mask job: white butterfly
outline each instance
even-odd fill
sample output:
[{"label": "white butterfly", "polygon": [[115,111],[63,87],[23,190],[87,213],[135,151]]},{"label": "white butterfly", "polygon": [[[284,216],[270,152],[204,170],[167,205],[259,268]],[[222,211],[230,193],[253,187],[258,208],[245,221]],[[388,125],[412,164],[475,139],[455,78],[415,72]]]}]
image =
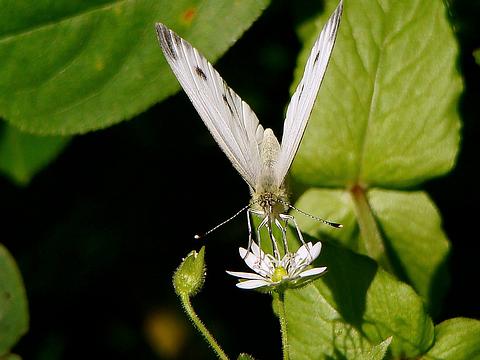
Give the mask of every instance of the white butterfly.
[{"label": "white butterfly", "polygon": [[[284,245],[286,248],[286,229],[288,221],[292,221],[296,227],[300,240],[304,243],[302,236],[294,217],[286,213],[289,207],[296,209],[289,204],[284,182],[287,173],[297,152],[328,64],[335,40],[343,8],[343,0],[341,1],[316,40],[306,64],[304,74],[288,106],[284,126],[281,145],[271,129],[264,129],[252,110],[227,84],[207,60],[185,40],[161,23],[156,24],[157,35],[164,54],[175,75],[213,137],[239,173],[250,187],[252,198],[250,204],[232,217],[247,209],[249,233],[249,247],[252,241],[250,218],[250,213],[260,216],[262,220],[257,230],[257,239],[260,243],[260,228],[267,227],[277,257],[278,249],[272,231],[273,223],[282,231]],[[317,218],[316,219],[335,227],[342,227],[338,224]],[[208,231],[215,230],[225,222]]]}]

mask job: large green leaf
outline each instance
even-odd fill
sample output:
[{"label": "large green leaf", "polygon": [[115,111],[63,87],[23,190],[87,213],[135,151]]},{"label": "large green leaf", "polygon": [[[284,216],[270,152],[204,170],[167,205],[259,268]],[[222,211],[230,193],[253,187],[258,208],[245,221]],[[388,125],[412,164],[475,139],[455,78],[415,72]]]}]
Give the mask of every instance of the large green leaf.
[{"label": "large green leaf", "polygon": [[[420,184],[424,180],[443,174],[453,167],[458,150],[460,122],[456,107],[462,87],[461,78],[456,69],[457,44],[447,19],[444,3],[440,0],[425,1],[361,0],[346,3],[335,48],[303,141],[292,169],[295,180],[307,187],[340,188],[307,195],[297,204],[301,209],[331,220],[344,223],[346,229],[327,232],[353,249],[367,254],[378,261],[382,266],[409,281],[431,306],[437,306],[446,283],[444,265],[449,246],[437,210],[425,194],[417,192],[402,193],[400,189]],[[303,26],[300,31],[305,43],[296,72],[296,83],[300,77],[313,40],[337,1],[331,0],[322,14]],[[303,225],[305,230],[314,225]]]},{"label": "large green leaf", "polygon": [[[317,265],[328,267],[328,273],[322,278],[302,289],[287,291],[285,298],[288,336],[292,359],[355,359],[368,357],[368,354],[382,354],[382,349],[374,346],[392,336],[389,350],[394,357],[412,358],[424,354],[432,344],[434,337],[433,325],[424,308],[423,302],[413,289],[397,280],[380,268],[370,259],[333,245],[326,243]],[[388,346],[388,340],[384,345],[383,354]]]},{"label": "large green leaf", "polygon": [[[449,244],[442,229],[439,213],[429,198],[424,192],[418,191],[413,192],[373,189],[368,194],[368,200],[378,226],[379,235],[384,239],[396,273],[409,282],[424,298],[427,304],[436,310],[439,306],[449,278],[445,268],[445,264],[449,248]],[[310,213],[339,221],[344,225],[344,229],[331,229],[320,223],[307,217],[298,216],[297,221],[302,229],[313,236],[322,238],[326,236],[334,238],[358,252],[366,253],[361,237],[370,235],[360,231],[359,222],[356,216],[355,200],[349,191],[320,189],[311,189],[302,195],[297,202],[297,206]]]},{"label": "large green leaf", "polygon": [[435,344],[422,359],[429,360],[471,360],[480,359],[480,321],[466,318],[455,318],[443,322],[435,327]]},{"label": "large green leaf", "polygon": [[246,30],[268,4],[269,0],[246,0],[242,1],[216,0],[182,0],[178,1],[162,0],[79,1],[73,2],[65,0],[53,4],[48,1],[20,2],[0,0],[0,115],[21,129],[42,134],[72,134],[102,128],[132,117],[175,92],[179,87],[159,48],[154,29],[154,22],[163,22],[174,29],[200,49],[211,60],[216,60]]},{"label": "large green leaf", "polygon": [[0,356],[7,354],[11,348],[28,329],[28,312],[27,301],[23,284],[21,277],[14,260],[6,249],[0,243]]},{"label": "large green leaf", "polygon": [[26,185],[32,178],[35,174],[51,161],[61,152],[69,141],[69,137],[53,136],[37,136],[22,132],[13,127],[6,124],[0,127],[0,171],[7,175],[15,182],[20,185]]},{"label": "large green leaf", "polygon": [[[455,66],[458,53],[458,47],[448,21],[442,0],[423,1],[360,0],[346,2],[334,51],[302,144],[292,170],[295,177],[304,183],[313,186],[337,186],[344,187],[356,184],[363,186],[400,187],[417,184],[424,180],[444,173],[452,168],[458,150],[460,121],[456,110],[458,98],[462,88],[461,78]],[[338,1],[331,0],[327,10],[318,18],[317,27],[310,24],[303,29],[306,44],[300,56],[295,83],[299,79],[313,40],[330,11]]]}]

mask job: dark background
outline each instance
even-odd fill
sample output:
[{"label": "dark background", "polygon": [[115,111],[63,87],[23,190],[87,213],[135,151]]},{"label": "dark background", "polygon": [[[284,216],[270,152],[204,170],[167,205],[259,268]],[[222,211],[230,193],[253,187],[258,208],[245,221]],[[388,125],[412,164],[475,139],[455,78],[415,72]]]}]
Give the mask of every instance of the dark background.
[{"label": "dark background", "polygon": [[[16,258],[24,279],[30,306],[31,329],[14,350],[26,359],[83,359],[87,358],[140,359],[169,358],[154,350],[149,334],[157,334],[157,338],[174,324],[180,331],[177,359],[211,359],[214,355],[186,319],[173,292],[171,275],[183,256],[205,243],[208,269],[206,286],[194,300],[195,309],[232,358],[242,350],[262,359],[280,358],[280,341],[278,324],[272,313],[268,296],[235,288],[236,280],[225,274],[224,269],[242,270],[241,260],[235,249],[247,242],[244,216],[230,223],[203,242],[194,240],[193,235],[216,224],[247,204],[249,196],[247,187],[218,148],[182,92],[131,120],[107,129],[75,138],[57,160],[39,174],[27,188],[18,188],[2,177],[0,183],[2,241]],[[480,200],[478,182],[480,73],[471,52],[480,46],[480,5],[478,1],[452,1],[449,11],[462,49],[458,64],[466,83],[460,106],[463,122],[463,142],[455,170],[447,176],[428,182],[425,186],[443,215],[444,227],[452,243],[450,266],[452,276],[450,289],[442,310],[435,322],[458,316],[480,318],[479,297],[476,293],[478,270],[478,237],[475,233]],[[297,54],[301,47],[294,31],[296,24],[309,15],[300,9],[308,9],[312,15],[312,3],[305,0],[300,2],[275,1],[252,27],[215,66],[229,83],[255,111],[262,123],[280,133]]]}]

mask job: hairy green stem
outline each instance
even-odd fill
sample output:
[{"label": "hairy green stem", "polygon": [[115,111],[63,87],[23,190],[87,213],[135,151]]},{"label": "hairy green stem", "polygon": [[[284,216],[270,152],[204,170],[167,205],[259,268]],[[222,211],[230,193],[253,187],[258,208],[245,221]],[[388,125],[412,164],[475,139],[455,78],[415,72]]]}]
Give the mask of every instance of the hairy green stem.
[{"label": "hairy green stem", "polygon": [[374,259],[385,269],[390,272],[394,271],[386,253],[382,237],[379,230],[371,208],[367,198],[365,190],[361,186],[357,185],[350,189],[355,206],[355,210],[361,233],[361,238],[368,256]]},{"label": "hairy green stem", "polygon": [[274,293],[273,298],[274,296],[274,301],[277,314],[279,318],[280,325],[281,331],[282,344],[283,354],[283,360],[289,360],[289,347],[287,333],[287,324],[285,308],[284,299],[284,290],[279,291]]},{"label": "hairy green stem", "polygon": [[200,319],[195,312],[188,296],[180,296],[181,301],[184,308],[187,314],[190,318],[197,329],[202,335],[216,353],[219,359],[228,360],[228,357],[209,331]]}]

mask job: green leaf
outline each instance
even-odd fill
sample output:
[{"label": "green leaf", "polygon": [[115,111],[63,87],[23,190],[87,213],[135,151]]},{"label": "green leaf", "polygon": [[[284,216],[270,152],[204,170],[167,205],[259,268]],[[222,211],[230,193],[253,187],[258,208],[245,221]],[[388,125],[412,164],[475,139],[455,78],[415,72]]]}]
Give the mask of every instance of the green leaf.
[{"label": "green leaf", "polygon": [[179,87],[159,48],[154,29],[154,22],[163,22],[187,39],[211,60],[215,60],[231,46],[260,14],[268,4],[268,0],[245,0],[241,1],[219,0],[141,0],[107,2],[103,0],[51,2],[46,1],[24,2],[0,0],[0,116],[24,130],[42,134],[73,134],[106,127],[132,117],[177,91]]},{"label": "green leaf", "polygon": [[290,290],[286,292],[285,301],[289,344],[292,359],[356,359],[373,354],[381,358],[380,354],[386,350],[387,341],[379,348],[374,345],[392,337],[389,352],[396,358],[414,358],[426,352],[433,342],[434,328],[431,320],[426,313],[422,300],[411,287],[395,279],[388,273],[378,268],[375,262],[367,258],[326,242],[319,259],[315,266],[328,266],[328,274],[301,290]]},{"label": "green leaf", "polygon": [[6,355],[28,329],[28,306],[25,291],[20,273],[16,265],[14,260],[4,246],[0,244],[0,355]]},{"label": "green leaf", "polygon": [[[395,271],[401,278],[408,281],[422,296],[431,309],[437,310],[448,285],[449,276],[444,266],[450,249],[446,236],[441,227],[441,220],[438,211],[430,199],[424,192],[418,191],[406,192],[390,190],[372,189],[367,194],[368,201],[375,219],[378,225],[378,229],[385,243]],[[302,230],[321,239],[326,237],[337,240],[346,246],[360,253],[367,253],[363,246],[362,236],[369,235],[360,232],[356,214],[355,203],[353,196],[349,191],[321,189],[310,189],[300,197],[296,204],[301,209],[308,212],[344,224],[344,229],[333,229],[307,217],[298,216],[297,221]]]},{"label": "green leaf", "polygon": [[33,176],[50,162],[61,152],[69,141],[69,137],[51,136],[37,136],[22,132],[14,127],[5,124],[1,124],[0,133],[0,171],[7,175],[16,183],[20,185],[25,185],[29,183]]},{"label": "green leaf", "polygon": [[480,64],[480,49],[476,49],[473,53],[473,55],[477,64]]},{"label": "green leaf", "polygon": [[446,267],[446,263],[449,251],[449,243],[441,226],[441,219],[437,209],[426,193],[420,191],[412,192],[406,192],[372,189],[368,194],[369,201],[391,253],[391,257],[395,260],[396,272],[409,282],[424,298],[427,304],[431,305],[434,313],[438,310],[449,283],[449,277]]},{"label": "green leaf", "polygon": [[362,355],[358,357],[358,360],[380,360],[384,359],[389,346],[392,340],[392,337],[390,337],[375,346],[369,351],[367,353],[361,354]]},{"label": "green leaf", "polygon": [[435,327],[435,336],[436,340],[434,345],[422,359],[429,360],[472,360],[480,358],[480,321],[466,318],[454,318],[441,323]]},{"label": "green leaf", "polygon": [[[415,185],[425,180],[445,173],[453,167],[458,150],[460,122],[456,107],[462,87],[461,77],[456,68],[458,46],[447,19],[445,6],[441,0],[425,1],[360,0],[346,2],[334,51],[301,147],[291,171],[297,179],[310,186],[351,186],[357,184],[363,187],[402,187]],[[326,11],[315,21],[316,27],[309,23],[303,30],[304,38],[308,38],[301,54],[295,78],[297,84],[312,43],[337,0],[330,0]]]},{"label": "green leaf", "polygon": [[[453,167],[458,150],[460,122],[456,108],[463,82],[456,68],[458,46],[448,21],[443,0],[422,1],[360,0],[346,3],[334,51],[302,144],[292,169],[295,180],[307,187],[340,188],[342,192],[322,193],[322,198],[308,200],[309,206],[299,203],[298,208],[339,223],[345,221],[346,229],[328,233],[354,250],[369,255],[384,268],[409,281],[428,303],[432,310],[436,310],[447,282],[444,264],[450,244],[442,230],[438,211],[425,194],[399,191],[447,172]],[[327,2],[325,12],[304,25],[300,31],[305,43],[295,75],[297,84],[312,43],[337,1],[332,0]],[[331,197],[341,196],[331,203]]]}]

